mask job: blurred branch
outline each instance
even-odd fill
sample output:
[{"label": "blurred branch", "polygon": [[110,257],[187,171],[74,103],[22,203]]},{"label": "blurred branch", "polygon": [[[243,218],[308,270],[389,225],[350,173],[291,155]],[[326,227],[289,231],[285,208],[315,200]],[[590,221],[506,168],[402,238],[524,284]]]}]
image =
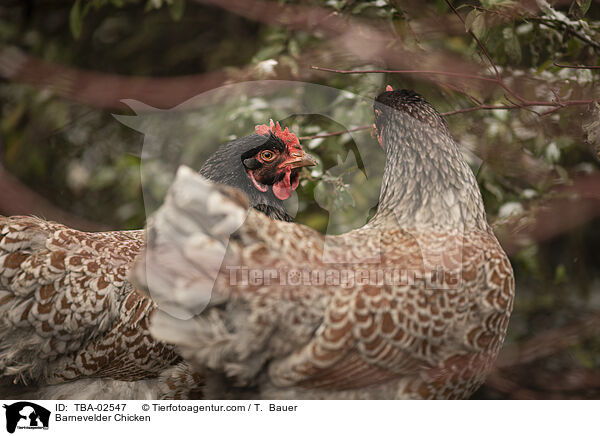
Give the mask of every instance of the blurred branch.
[{"label": "blurred branch", "polygon": [[[492,9],[476,5],[469,5],[474,9],[503,18],[506,21],[513,21],[517,20],[534,21],[541,23],[550,28],[567,33],[587,44],[596,50],[600,48],[600,44],[594,40],[594,36],[587,35],[578,22],[566,19],[566,17],[560,15],[545,1],[535,1],[536,4],[526,8],[522,2],[515,2],[511,5],[504,5],[497,9]],[[544,17],[533,15],[540,10],[548,15]],[[560,2],[553,1],[554,7],[559,6]],[[569,4],[573,0],[567,0],[563,3]]]},{"label": "blurred branch", "polygon": [[532,243],[547,240],[570,230],[600,216],[600,173],[593,174],[579,177],[572,180],[570,185],[562,187],[551,193],[552,199],[544,202],[534,208],[519,215],[509,217],[502,222],[495,223],[493,228],[501,244],[509,254],[514,254],[524,247]]},{"label": "blurred branch", "polygon": [[310,67],[315,70],[343,74],[360,74],[383,73],[406,74],[428,74],[473,79],[491,82],[496,82],[496,79],[488,77],[472,74],[458,72],[427,70],[401,70],[379,69],[357,70],[349,70],[335,69],[316,66]]},{"label": "blurred branch", "polygon": [[[504,89],[506,93],[505,97],[509,104],[495,105],[482,103],[474,96],[462,90],[458,91],[475,101],[477,105],[467,108],[459,109],[442,114],[450,115],[481,110],[516,109],[523,109],[531,111],[541,116],[551,114],[564,107],[580,105],[587,105],[597,100],[593,99],[577,99],[563,100],[554,92],[555,100],[549,101],[528,99],[507,84],[501,75],[498,68],[486,47],[470,28],[466,30],[475,41],[492,69],[495,77],[489,77],[464,71],[460,72],[444,71],[433,69],[409,70],[394,70],[390,69],[372,70],[345,70],[315,67],[311,67],[316,70],[346,74],[369,73],[381,73],[435,75],[439,75],[480,81],[491,82]],[[465,27],[465,21],[450,0],[444,0]],[[556,12],[543,1],[542,7],[547,13]],[[532,109],[534,107],[551,107],[547,111],[540,113]]]},{"label": "blurred branch", "polygon": [[431,81],[435,82],[438,86],[450,89],[451,90],[459,93],[463,95],[473,101],[475,104],[479,105],[483,104],[481,100],[475,96],[461,88],[453,85],[449,83],[446,83],[442,81],[434,79],[431,79]]},{"label": "blurred branch", "polygon": [[[517,100],[516,107],[525,108],[536,106],[538,102],[526,99],[518,92],[530,89],[526,87],[516,90],[509,87],[499,75],[495,78],[480,76],[481,65],[443,50],[430,48],[426,51],[421,48],[413,50],[399,40],[398,35],[380,20],[372,20],[343,16],[333,9],[310,5],[282,4],[273,1],[253,0],[194,0],[198,2],[211,4],[246,18],[271,25],[279,25],[294,30],[303,30],[312,31],[322,38],[326,37],[332,53],[343,53],[347,60],[349,53],[364,63],[386,64],[390,70],[406,70],[413,65],[420,65],[422,71],[428,71],[432,74],[443,71],[449,76],[466,79],[478,76],[477,80],[494,81]],[[504,8],[521,12],[532,15],[547,5],[531,0],[527,0]],[[455,26],[446,17],[430,20],[429,24],[442,30]],[[423,11],[422,3],[413,1],[402,2],[402,8]],[[480,41],[476,38],[477,43],[481,48],[495,72],[500,73],[490,54]],[[564,106],[562,101],[550,102],[542,101],[540,105],[552,107],[550,113]],[[587,103],[594,100],[568,100],[567,106]],[[524,80],[532,79],[531,75],[525,73],[519,77]],[[467,111],[486,109],[483,107],[474,107]],[[486,87],[480,87],[481,92],[488,92]],[[426,28],[428,32],[436,29]],[[578,85],[571,84],[572,89]],[[425,75],[426,80],[432,80]]]},{"label": "blurred branch", "polygon": [[47,219],[59,222],[68,226],[84,231],[98,231],[109,230],[106,225],[75,216],[55,206],[49,201],[30,189],[9,173],[0,165],[0,201],[0,213],[7,215],[35,215]]},{"label": "blurred branch", "polygon": [[[530,339],[517,343],[504,345],[496,362],[495,369],[488,375],[485,385],[506,395],[513,399],[522,399],[581,398],[581,392],[586,392],[592,389],[600,388],[600,370],[579,368],[557,374],[552,372],[537,369],[531,374],[531,369],[526,366],[540,359],[548,357],[577,344],[590,337],[596,337],[600,328],[600,310],[580,320],[565,326],[558,327],[539,334]],[[571,396],[564,392],[572,392]]]},{"label": "blurred branch", "polygon": [[[440,115],[447,116],[457,114],[470,112],[482,110],[506,110],[523,109],[524,107],[504,105],[489,105],[480,103],[475,106],[459,109],[442,113]],[[538,113],[534,111],[536,114]]]},{"label": "blurred branch", "polygon": [[529,370],[516,372],[494,371],[486,378],[485,386],[503,394],[509,399],[519,400],[566,399],[580,399],[589,398],[590,393],[600,388],[600,371],[591,369],[578,369],[559,373],[543,371],[533,371]]},{"label": "blurred branch", "polygon": [[312,66],[316,70],[344,74],[363,74],[378,73],[403,74],[442,75],[495,83],[504,89],[510,96],[514,97],[517,101],[511,100],[506,96],[511,105],[495,105],[479,104],[475,106],[445,113],[442,115],[450,115],[459,113],[490,109],[525,109],[533,107],[553,107],[553,109],[540,113],[532,111],[539,115],[546,115],[567,106],[588,105],[598,100],[595,99],[584,99],[562,100],[548,101],[530,100],[520,95],[513,89],[506,84],[501,76],[495,78],[478,75],[445,71],[425,70],[386,70],[382,69],[362,70],[343,70]]},{"label": "blurred branch", "polygon": [[526,400],[541,399],[545,397],[537,392],[523,387],[517,382],[512,380],[499,371],[492,371],[486,378],[485,384],[493,389],[505,394],[509,395],[511,399],[521,399]]},{"label": "blurred branch", "polygon": [[201,3],[209,3],[246,18],[271,25],[279,25],[294,30],[303,30],[315,32],[322,38],[328,37],[327,42],[332,52],[342,52],[347,60],[349,53],[364,63],[379,63],[384,62],[391,67],[402,68],[419,63],[424,69],[441,70],[446,66],[466,74],[479,72],[482,66],[444,50],[412,50],[398,40],[398,36],[385,21],[353,18],[343,16],[334,10],[310,5],[280,4],[274,1],[252,0],[195,0]]},{"label": "blurred branch", "polygon": [[532,338],[517,344],[509,344],[505,346],[496,362],[496,368],[501,369],[505,369],[515,366],[527,364],[539,359],[549,356],[564,349],[577,344],[588,337],[597,335],[600,330],[600,311],[599,311],[569,325],[555,328],[542,333]]},{"label": "blurred branch", "polygon": [[10,81],[32,85],[38,88],[48,88],[60,96],[94,107],[122,110],[128,107],[120,101],[124,99],[134,99],[159,108],[166,108],[174,106],[200,93],[217,87],[225,83],[226,77],[223,72],[165,78],[130,77],[83,70],[46,62],[26,54],[14,47],[0,48],[0,76]]},{"label": "blurred branch", "polygon": [[557,392],[567,391],[588,390],[600,388],[600,370],[596,369],[576,369],[561,374],[560,378],[554,378],[543,383],[539,381],[536,384],[546,390]]},{"label": "blurred branch", "polygon": [[269,24],[282,25],[291,29],[298,30],[303,30],[317,28],[328,32],[330,36],[344,34],[346,31],[347,22],[337,12],[331,9],[299,4],[281,4],[274,1],[252,0],[195,0],[197,3],[210,4],[251,20]]},{"label": "blurred branch", "polygon": [[[443,86],[455,86],[448,81],[437,82],[428,76],[433,75],[480,81],[494,82],[517,100],[509,105],[496,105],[482,104],[449,112],[445,115],[488,109],[528,108],[535,106],[552,107],[546,114],[566,106],[586,104],[594,100],[539,101],[528,100],[506,84],[481,41],[477,40],[497,75],[496,78],[481,76],[479,64],[441,50],[408,50],[405,44],[400,44],[396,33],[381,25],[381,20],[369,20],[344,17],[331,9],[314,6],[281,4],[259,0],[195,0],[200,3],[208,3],[253,20],[273,25],[282,25],[294,30],[314,30],[333,38],[327,40],[327,57],[335,59],[338,54],[345,60],[351,53],[363,62],[386,62],[396,70],[372,70],[372,72],[390,72],[418,74]],[[119,101],[123,99],[134,99],[159,108],[172,107],[198,94],[225,84],[229,77],[222,71],[197,75],[163,78],[130,77],[82,70],[45,62],[27,55],[12,46],[0,50],[0,76],[12,81],[30,84],[39,88],[48,88],[60,95],[93,107],[122,110],[125,106]],[[402,70],[405,66],[416,64],[423,66],[420,71]],[[235,80],[247,80],[248,70]],[[297,61],[304,64],[311,56],[304,56]],[[481,101],[472,95],[468,96],[474,101]],[[332,71],[324,68],[312,68],[323,71]]]},{"label": "blurred branch", "polygon": [[[554,102],[549,102],[531,101],[521,96],[504,82],[494,61],[483,43],[469,27],[467,31],[476,42],[478,46],[486,58],[494,72],[495,78],[495,83],[504,89],[511,96],[518,100],[518,102],[514,102],[507,96],[504,97],[511,103],[511,106],[501,105],[503,106],[485,105],[480,103],[470,108],[456,110],[444,114],[449,115],[473,111],[483,109],[506,109],[515,108],[522,109],[534,106],[554,106],[556,107],[541,114],[533,110],[530,110],[539,115],[547,115],[552,113],[559,109],[568,105],[581,104],[588,104],[592,102],[584,103],[580,100],[572,100],[567,104],[561,100],[557,93],[553,91],[555,98]],[[458,11],[449,0],[445,0],[446,4],[451,8],[454,13],[466,27],[466,23]]]},{"label": "blurred branch", "polygon": [[[122,100],[130,99],[140,101],[146,105],[160,109],[172,108],[202,93],[233,82],[254,80],[261,75],[253,65],[234,72],[216,71],[203,74],[161,78],[141,77],[132,77],[79,69],[48,62],[26,54],[16,47],[9,46],[0,49],[0,77],[13,82],[27,84],[39,89],[48,89],[60,96],[92,107],[113,110],[124,110],[129,108]],[[285,79],[307,80],[311,79],[305,72],[310,71],[307,67],[297,74],[283,68],[276,71],[276,76],[268,76],[269,79],[287,80]],[[297,61],[308,65],[321,57],[316,51],[307,51]],[[335,59],[335,54],[329,52],[328,57]]]}]

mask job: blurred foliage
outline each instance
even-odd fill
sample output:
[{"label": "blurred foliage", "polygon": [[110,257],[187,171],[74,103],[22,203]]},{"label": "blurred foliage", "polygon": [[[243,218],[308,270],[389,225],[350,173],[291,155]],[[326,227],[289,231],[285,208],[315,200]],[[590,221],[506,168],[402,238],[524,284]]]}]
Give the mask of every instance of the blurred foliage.
[{"label": "blurred foliage", "polygon": [[[234,79],[249,71],[253,79],[275,78],[284,69],[289,77],[305,80],[309,73],[302,57],[317,54],[326,68],[330,48],[325,34],[257,23],[215,7],[188,0],[90,0],[62,1],[8,0],[0,4],[0,44],[15,47],[49,62],[111,74],[161,77],[221,71]],[[114,118],[112,112],[89,107],[55,96],[51,91],[5,81],[0,83],[2,164],[35,191],[71,213],[121,229],[143,227],[146,215],[140,173],[143,135]],[[558,94],[563,98],[600,98],[598,83],[600,70],[560,68],[553,63],[599,66],[600,7],[594,2],[580,0],[558,2],[536,14],[510,15],[517,1],[495,0],[455,2],[466,23],[429,33],[422,22],[441,16],[457,21],[444,0],[420,2],[417,9],[402,1],[313,0],[302,4],[324,7],[349,20],[353,18],[376,20],[399,36],[397,43],[423,50],[437,48],[485,64],[478,45],[464,28],[478,36],[510,85],[517,84],[524,73],[537,79],[527,84],[527,91],[538,99],[552,101]],[[526,219],[560,187],[583,175],[599,173],[597,153],[600,146],[600,111],[597,107],[571,106],[541,117],[527,110],[476,111],[447,117],[455,138],[462,144],[479,181],[491,224],[521,217]],[[516,342],[600,309],[600,273],[597,249],[600,245],[600,220],[596,219],[543,242],[531,241],[511,256],[517,278],[517,299],[507,342]],[[415,76],[316,74],[310,81],[347,91],[345,104],[328,116],[301,114],[284,120],[300,137],[357,127],[371,109],[359,98],[353,106],[353,94],[373,98],[387,85],[414,89],[424,95],[442,112],[474,105],[467,96]],[[376,143],[367,131],[353,136],[346,134],[302,142],[323,164],[304,175],[298,202],[298,220],[323,231],[328,227],[327,207],[317,200],[337,191],[338,207],[351,215],[357,200],[347,192],[353,183],[365,184],[361,174],[348,175],[339,169],[349,155],[360,161],[371,157],[356,153],[356,138]],[[186,129],[186,136],[167,138],[170,159],[199,167],[206,156],[194,143],[219,143],[251,133],[251,127],[274,117],[267,102],[259,97],[233,99],[215,107],[208,131],[200,129],[209,122],[201,113],[188,113],[173,129]],[[600,346],[597,339],[587,340],[536,367],[559,377],[565,366],[600,369]],[[146,188],[158,199],[171,181],[162,175],[166,161],[155,160]],[[336,67],[368,69],[387,65],[363,65],[349,54],[334,63]],[[487,102],[506,104],[503,88],[488,91]],[[483,389],[480,397],[502,397],[498,392]],[[581,396],[600,398],[599,387]],[[133,115],[124,108],[119,115]]]}]

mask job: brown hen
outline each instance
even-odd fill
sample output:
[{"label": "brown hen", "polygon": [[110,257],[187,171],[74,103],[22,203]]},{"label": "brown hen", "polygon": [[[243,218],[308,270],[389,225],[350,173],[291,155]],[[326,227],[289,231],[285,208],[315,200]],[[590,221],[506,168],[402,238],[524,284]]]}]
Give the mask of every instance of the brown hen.
[{"label": "brown hen", "polygon": [[170,395],[183,398],[195,395],[205,398],[324,398],[328,399],[467,398],[482,384],[504,341],[513,302],[514,280],[509,261],[488,224],[476,180],[442,117],[428,102],[412,91],[387,89],[374,102],[377,136],[387,155],[377,214],[364,227],[339,236],[325,236],[303,225],[274,221],[253,210],[234,192],[214,185],[185,168],[181,168],[166,201],[149,225],[152,237],[134,273],[138,283],[157,299],[168,303],[151,318],[151,332],[157,338],[174,346],[185,361],[166,375]]},{"label": "brown hen", "polygon": [[[180,360],[172,346],[155,340],[148,331],[149,315],[157,308],[153,301],[137,292],[127,278],[131,266],[145,244],[145,232],[141,230],[98,233],[81,232],[58,224],[31,217],[0,217],[0,391],[3,397],[104,399],[119,398],[154,398],[160,395],[159,375]],[[233,186],[245,193],[252,206],[275,219],[291,220],[282,203],[298,185],[298,172],[301,167],[315,164],[315,159],[304,153],[295,135],[271,121],[270,126],[256,126],[256,133],[221,146],[202,168],[201,173],[212,180]]]}]

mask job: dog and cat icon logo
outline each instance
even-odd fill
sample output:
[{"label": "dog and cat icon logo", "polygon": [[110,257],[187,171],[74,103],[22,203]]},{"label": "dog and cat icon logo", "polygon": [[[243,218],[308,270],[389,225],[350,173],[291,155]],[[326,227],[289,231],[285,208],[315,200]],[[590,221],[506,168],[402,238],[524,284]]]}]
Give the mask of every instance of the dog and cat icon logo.
[{"label": "dog and cat icon logo", "polygon": [[14,433],[16,429],[48,429],[51,412],[43,407],[31,402],[22,401],[8,405],[4,405],[6,417],[6,429],[10,434]]}]

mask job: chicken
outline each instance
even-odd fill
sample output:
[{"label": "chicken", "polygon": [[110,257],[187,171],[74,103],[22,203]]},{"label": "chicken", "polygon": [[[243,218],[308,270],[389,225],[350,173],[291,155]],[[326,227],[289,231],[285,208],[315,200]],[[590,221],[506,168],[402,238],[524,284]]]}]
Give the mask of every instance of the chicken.
[{"label": "chicken", "polygon": [[[151,238],[132,273],[134,282],[158,298],[168,298],[175,287],[178,295],[167,311],[159,310],[151,317],[150,331],[158,339],[173,345],[184,360],[163,376],[175,398],[345,399],[434,399],[467,398],[482,384],[504,341],[513,302],[514,280],[510,263],[487,222],[482,199],[474,176],[441,115],[422,96],[407,90],[395,91],[389,87],[376,99],[374,107],[377,138],[387,154],[378,209],[373,218],[363,227],[338,236],[325,236],[303,225],[271,220],[251,208],[237,192],[220,187],[182,167],[163,205],[149,223]],[[163,266],[168,259],[176,259],[175,265],[186,265],[178,271]],[[222,265],[210,261],[214,252],[224,253]]]},{"label": "chicken", "polygon": [[[148,332],[149,316],[156,308],[152,300],[138,293],[127,278],[131,265],[146,243],[144,230],[95,233],[85,233],[33,217],[0,217],[0,380],[4,383],[0,388],[5,397],[15,397],[22,393],[29,398],[145,398],[155,396],[156,378],[162,371],[180,360],[172,346],[156,341]],[[256,133],[221,146],[202,168],[200,172],[210,179],[236,187],[250,199],[250,205],[264,212],[263,216],[289,220],[282,202],[298,185],[298,172],[301,167],[315,165],[314,159],[303,151],[295,135],[271,121],[269,125],[256,126]],[[14,381],[13,390],[7,390]]]},{"label": "chicken", "polygon": [[[250,206],[265,213],[271,218],[292,221],[291,217],[287,213],[282,201],[288,199],[293,191],[298,187],[299,181],[298,169],[303,167],[316,165],[314,158],[303,151],[295,134],[289,132],[287,126],[283,131],[279,123],[274,123],[271,119],[270,126],[262,125],[255,127],[256,134],[231,142],[220,147],[205,163],[199,173],[212,181],[240,189],[247,196]],[[232,155],[242,157],[238,160],[231,160]],[[265,143],[264,136],[269,137]]]}]

